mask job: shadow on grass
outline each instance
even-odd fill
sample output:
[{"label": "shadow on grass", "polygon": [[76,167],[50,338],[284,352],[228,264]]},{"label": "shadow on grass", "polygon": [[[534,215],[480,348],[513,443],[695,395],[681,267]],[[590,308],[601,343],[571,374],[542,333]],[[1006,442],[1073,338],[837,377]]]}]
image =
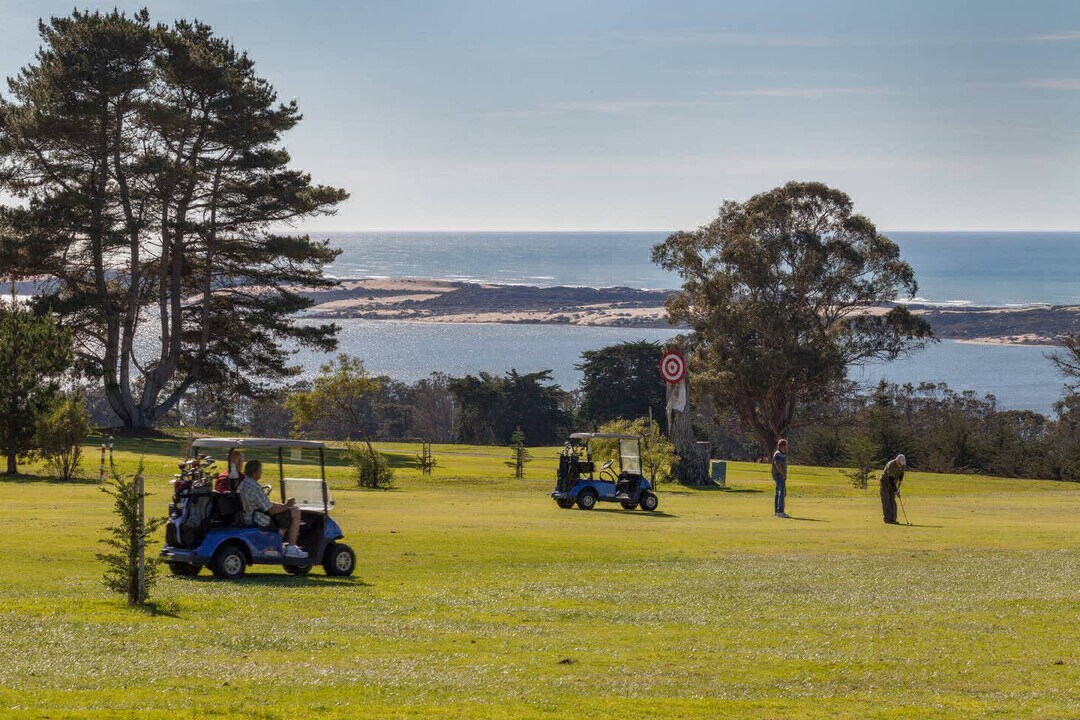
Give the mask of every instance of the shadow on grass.
[{"label": "shadow on grass", "polygon": [[648,517],[671,518],[676,518],[679,516],[662,511],[657,510],[651,512],[647,511],[629,510],[618,508],[604,508],[597,506],[590,512],[621,514],[632,514],[636,517]]},{"label": "shadow on grass", "polygon": [[736,494],[748,493],[755,494],[766,492],[764,490],[752,488],[735,487],[721,486],[714,484],[699,486],[678,484],[677,489],[698,492],[712,492]]},{"label": "shadow on grass", "polygon": [[173,601],[151,601],[137,609],[153,617],[166,617],[180,619],[181,615],[177,612],[178,608],[178,604]]},{"label": "shadow on grass", "polygon": [[814,522],[827,522],[829,521],[817,518],[791,516],[787,519],[799,521]]},{"label": "shadow on grass", "polygon": [[323,575],[257,574],[246,574],[243,578],[233,581],[219,579],[210,574],[201,574],[195,577],[175,578],[183,582],[212,583],[237,583],[243,585],[256,585],[269,587],[290,588],[312,588],[333,586],[352,587],[373,587],[357,577],[331,577]]},{"label": "shadow on grass", "polygon": [[928,525],[908,523],[904,524],[900,524],[901,527],[926,528],[931,528],[940,529],[944,527],[943,525]]},{"label": "shadow on grass", "polygon": [[7,483],[18,484],[40,482],[58,486],[67,485],[101,485],[97,477],[77,478],[65,481],[59,480],[49,476],[23,474],[21,473],[16,475],[0,474],[0,483]]}]

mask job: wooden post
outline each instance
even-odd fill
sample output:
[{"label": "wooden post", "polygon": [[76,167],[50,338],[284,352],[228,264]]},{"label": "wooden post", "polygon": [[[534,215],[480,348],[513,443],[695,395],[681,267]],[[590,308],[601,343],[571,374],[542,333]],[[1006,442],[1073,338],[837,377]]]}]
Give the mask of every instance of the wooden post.
[{"label": "wooden post", "polygon": [[138,505],[138,510],[136,526],[138,554],[136,598],[136,604],[143,605],[146,599],[145,576],[145,506],[144,480],[141,474],[134,477],[134,490],[136,494]]}]

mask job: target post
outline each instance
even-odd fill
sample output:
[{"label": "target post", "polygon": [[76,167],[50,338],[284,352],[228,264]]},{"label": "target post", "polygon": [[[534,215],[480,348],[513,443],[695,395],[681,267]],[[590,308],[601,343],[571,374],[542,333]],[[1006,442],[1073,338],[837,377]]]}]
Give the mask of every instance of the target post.
[{"label": "target post", "polygon": [[682,381],[687,375],[686,361],[682,354],[673,350],[668,350],[662,356],[660,362],[660,368],[661,374],[665,381],[670,384],[674,384]]}]

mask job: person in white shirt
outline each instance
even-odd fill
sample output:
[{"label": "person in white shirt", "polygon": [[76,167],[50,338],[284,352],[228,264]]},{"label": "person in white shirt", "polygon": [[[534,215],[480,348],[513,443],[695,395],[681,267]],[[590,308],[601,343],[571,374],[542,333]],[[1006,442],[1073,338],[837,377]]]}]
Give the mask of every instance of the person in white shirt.
[{"label": "person in white shirt", "polygon": [[284,504],[272,502],[259,483],[262,473],[262,461],[253,458],[244,465],[243,477],[236,491],[241,497],[245,525],[252,525],[260,527],[274,527],[286,532],[287,542],[284,553],[287,558],[305,558],[309,555],[296,545],[301,519],[301,514],[292,497]]}]

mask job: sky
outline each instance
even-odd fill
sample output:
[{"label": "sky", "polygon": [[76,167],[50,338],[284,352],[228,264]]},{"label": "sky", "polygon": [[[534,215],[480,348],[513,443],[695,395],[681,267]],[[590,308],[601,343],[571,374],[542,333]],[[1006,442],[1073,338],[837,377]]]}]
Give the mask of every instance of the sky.
[{"label": "sky", "polygon": [[[306,119],[285,138],[296,165],[352,194],[336,216],[307,224],[313,230],[432,229],[689,229],[712,220],[724,199],[740,200],[791,180],[820,180],[850,193],[858,209],[884,229],[1080,229],[1080,3],[1073,0],[796,1],[792,0],[617,2],[612,0],[459,2],[227,0],[78,3],[79,7],[133,9],[146,5],[155,21],[198,17],[248,52],[283,99],[296,98]],[[36,21],[41,15],[70,13],[72,0],[0,0],[0,74],[8,76],[30,61],[38,44]]]}]

